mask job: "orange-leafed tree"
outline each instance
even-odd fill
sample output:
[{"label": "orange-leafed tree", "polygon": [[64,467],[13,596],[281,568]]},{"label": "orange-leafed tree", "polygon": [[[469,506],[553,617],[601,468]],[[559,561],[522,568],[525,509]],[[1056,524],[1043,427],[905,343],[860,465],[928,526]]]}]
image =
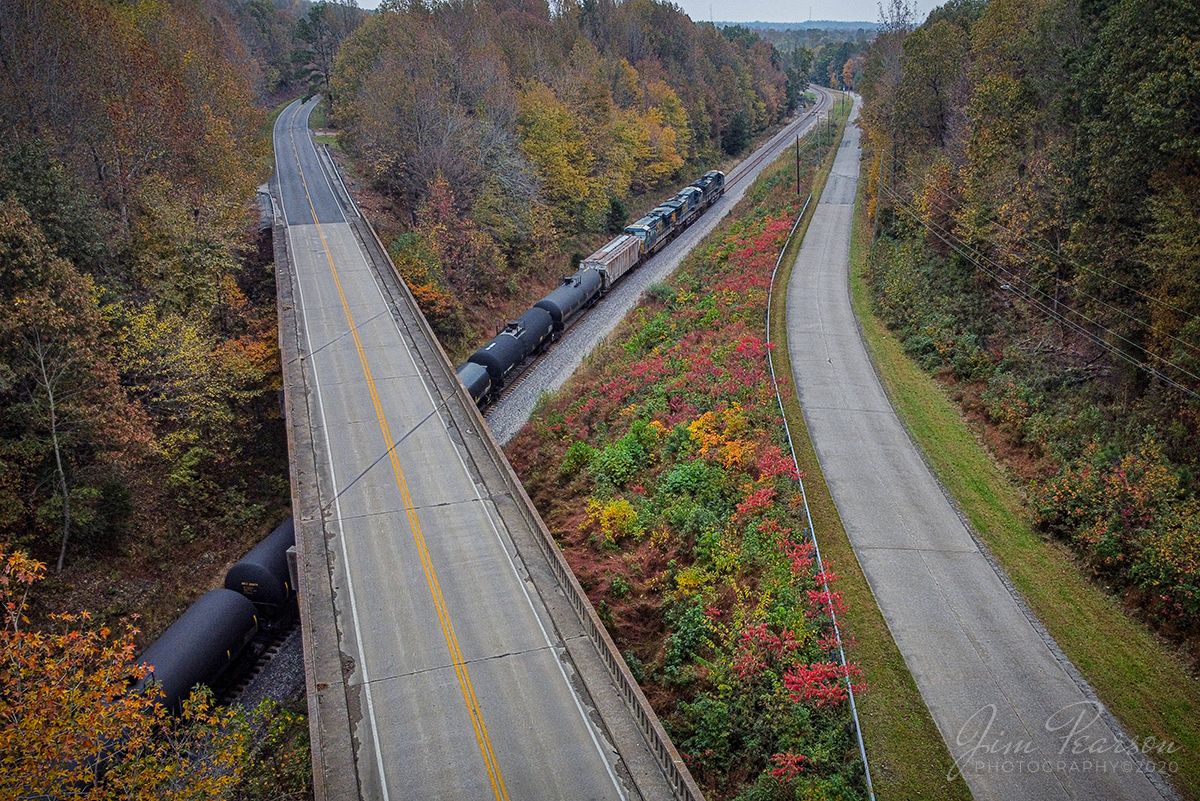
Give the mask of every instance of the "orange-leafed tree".
[{"label": "orange-leafed tree", "polygon": [[0,602],[3,606],[3,629],[0,633],[0,797],[6,798],[151,799],[220,799],[232,794],[248,763],[249,729],[238,714],[213,707],[211,693],[193,693],[179,718],[172,718],[161,704],[150,702],[145,695],[129,692],[130,682],[145,675],[147,667],[133,665],[135,627],[126,621],[118,631],[97,625],[87,613],[51,615],[48,630],[33,629],[25,613],[31,586],[44,575],[45,565],[21,553],[7,555],[0,551]]}]

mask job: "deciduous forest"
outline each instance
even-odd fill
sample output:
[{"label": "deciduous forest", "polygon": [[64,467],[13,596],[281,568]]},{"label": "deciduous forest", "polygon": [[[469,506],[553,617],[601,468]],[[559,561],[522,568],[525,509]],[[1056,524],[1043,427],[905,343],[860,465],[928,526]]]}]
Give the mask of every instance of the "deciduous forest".
[{"label": "deciduous forest", "polygon": [[[351,0],[315,4],[277,0],[13,0],[0,11],[0,290],[6,312],[0,325],[0,582],[6,605],[0,671],[0,756],[13,789],[75,782],[88,797],[266,797],[305,782],[304,720],[278,710],[241,715],[212,709],[210,698],[197,697],[178,722],[123,700],[128,660],[287,512],[288,491],[270,233],[261,227],[255,189],[270,176],[269,110],[300,93],[321,93],[343,162],[380,203],[376,219],[415,294],[452,351],[482,334],[497,303],[529,301],[529,279],[553,281],[560,268],[695,173],[739,154],[796,108],[814,56],[807,49],[785,55],[751,31],[694,24],[674,6],[645,0],[580,2],[386,3],[378,13],[361,12]],[[806,642],[812,669],[772,688],[782,704],[788,693],[807,699],[815,717],[841,720],[835,681],[818,646]],[[815,766],[835,785],[851,763],[795,754],[782,747],[769,768],[788,779]],[[757,619],[763,640],[725,643],[750,661],[726,669],[755,671],[779,649],[766,622]],[[138,733],[105,772],[76,764],[63,754],[100,754],[113,731]],[[796,593],[814,587],[803,549],[797,545]],[[759,750],[747,770],[758,772],[772,753]],[[678,644],[680,660],[706,646]],[[829,601],[810,596],[812,618]],[[795,621],[815,635],[823,623]]]},{"label": "deciduous forest", "polygon": [[196,579],[162,569],[170,563],[205,576],[228,549],[245,548],[287,504],[287,473],[276,393],[279,386],[271,256],[260,251],[254,188],[269,175],[269,141],[263,138],[262,71],[242,39],[234,9],[223,3],[111,3],[87,0],[6,3],[0,34],[0,114],[3,118],[3,157],[0,161],[0,290],[6,310],[0,342],[0,540],[49,561],[60,578],[47,580],[45,592],[70,593],[86,581],[94,559],[110,560],[114,577],[131,579],[88,588],[90,604],[123,613],[145,610],[154,594],[166,601],[166,622],[174,613],[179,591]]},{"label": "deciduous forest", "polygon": [[1200,143],[1200,15],[1195,4],[1173,0],[1103,0],[1080,3],[1055,0],[954,0],[916,28],[903,3],[892,3],[887,24],[865,58],[862,83],[868,208],[878,236],[870,257],[869,275],[879,309],[915,359],[943,378],[994,453],[1027,485],[1031,513],[1044,534],[1072,544],[1086,570],[1160,631],[1194,648],[1200,619],[1200,501],[1196,477],[1200,451]]},{"label": "deciduous forest", "polygon": [[529,282],[556,282],[573,252],[576,260],[631,218],[631,211],[657,203],[662,191],[747,150],[753,138],[789,115],[800,101],[812,53],[783,54],[749,30],[696,25],[676,7],[647,0],[594,0],[550,6],[539,0],[504,0],[488,3],[386,3],[347,38],[335,61],[330,82],[331,118],[364,186],[385,199],[375,218],[401,271],[452,355],[464,355],[489,336],[508,297],[515,311],[537,298]]},{"label": "deciduous forest", "polygon": [[270,143],[263,132],[272,93],[310,74],[311,51],[291,45],[294,20],[268,2],[105,2],[101,0],[15,0],[0,7],[0,453],[0,773],[0,795],[16,798],[73,791],[80,798],[264,798],[307,787],[311,779],[303,716],[264,707],[258,715],[214,707],[211,695],[196,695],[178,719],[126,691],[141,670],[128,664],[191,600],[218,582],[224,568],[288,513],[287,456],[277,394],[280,386],[270,237],[260,235],[254,189],[269,176]]}]

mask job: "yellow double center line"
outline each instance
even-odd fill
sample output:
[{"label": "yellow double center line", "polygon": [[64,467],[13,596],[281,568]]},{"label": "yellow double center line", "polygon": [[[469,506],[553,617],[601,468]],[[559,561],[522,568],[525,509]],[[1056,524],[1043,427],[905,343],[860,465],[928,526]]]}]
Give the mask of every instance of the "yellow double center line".
[{"label": "yellow double center line", "polygon": [[[423,536],[413,501],[404,476],[380,399],[332,254],[317,216],[304,173],[295,139],[293,126],[289,126],[289,133],[299,173],[321,243],[344,310],[372,400],[381,431],[388,448],[395,477],[438,614],[445,639],[450,651],[465,702],[472,720],[478,745],[485,761],[494,795],[499,801],[508,801],[506,789],[452,624],[441,591],[436,572]],[[299,112],[299,105],[292,120]]]}]

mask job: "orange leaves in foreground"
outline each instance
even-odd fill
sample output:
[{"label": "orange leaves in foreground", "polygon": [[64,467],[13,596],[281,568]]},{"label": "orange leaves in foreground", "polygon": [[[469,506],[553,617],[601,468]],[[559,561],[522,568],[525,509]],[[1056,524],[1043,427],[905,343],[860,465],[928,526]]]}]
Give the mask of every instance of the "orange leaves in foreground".
[{"label": "orange leaves in foreground", "polygon": [[699,445],[699,454],[716,458],[725,468],[740,468],[750,461],[757,447],[755,436],[760,432],[752,431],[740,403],[734,402],[729,407],[718,412],[707,411],[687,426],[691,440]]},{"label": "orange leaves in foreground", "polygon": [[0,634],[0,798],[60,797],[66,794],[82,799],[214,799],[227,796],[237,784],[245,760],[249,733],[234,712],[214,709],[210,692],[192,694],[180,719],[170,717],[164,707],[126,689],[145,674],[145,668],[132,666],[135,628],[127,622],[118,633],[94,625],[89,614],[51,616],[53,631],[31,631],[23,614],[31,585],[44,575],[45,565],[19,553],[7,556],[0,551],[0,600],[4,608],[4,626]]}]

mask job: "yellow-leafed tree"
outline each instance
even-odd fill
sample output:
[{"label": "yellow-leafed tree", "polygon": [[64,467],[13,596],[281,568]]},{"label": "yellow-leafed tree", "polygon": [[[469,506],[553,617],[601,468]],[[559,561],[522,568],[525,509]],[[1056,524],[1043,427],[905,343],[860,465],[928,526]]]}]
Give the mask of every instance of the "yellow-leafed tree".
[{"label": "yellow-leafed tree", "polygon": [[118,632],[96,625],[89,614],[51,616],[51,631],[33,630],[24,614],[31,585],[44,575],[45,566],[21,553],[0,556],[0,592],[4,627],[0,634],[0,797],[145,800],[225,798],[234,791],[248,763],[249,729],[237,713],[213,707],[211,693],[195,693],[185,704],[181,718],[172,718],[161,704],[148,702],[145,696],[128,692],[129,682],[144,675],[146,668],[133,666],[135,629],[128,622]]},{"label": "yellow-leafed tree", "polygon": [[607,203],[601,181],[591,174],[596,158],[589,148],[579,122],[548,86],[539,81],[531,81],[520,91],[518,125],[521,149],[533,164],[541,182],[543,195],[554,210],[555,222],[564,231],[580,231],[596,224]]}]

